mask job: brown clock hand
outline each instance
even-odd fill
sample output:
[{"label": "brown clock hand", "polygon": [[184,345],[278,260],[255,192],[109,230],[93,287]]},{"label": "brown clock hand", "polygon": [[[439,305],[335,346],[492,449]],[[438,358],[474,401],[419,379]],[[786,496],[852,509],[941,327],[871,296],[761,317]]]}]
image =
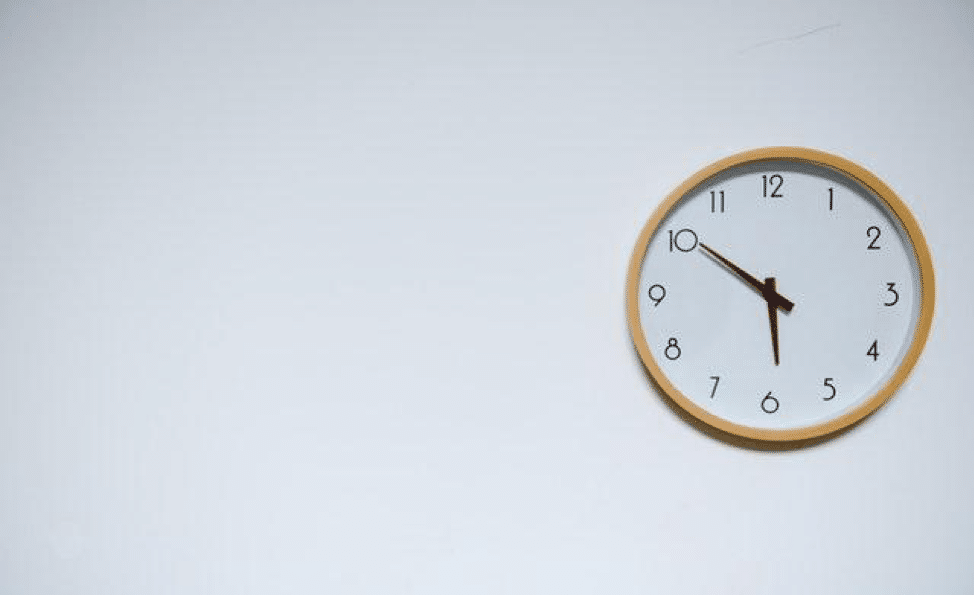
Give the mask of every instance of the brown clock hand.
[{"label": "brown clock hand", "polygon": [[[779,365],[779,349],[778,336],[777,313],[777,309],[769,298],[767,304],[773,351],[775,365]],[[776,282],[775,277],[769,277],[765,279],[764,286],[769,292],[775,292]]]},{"label": "brown clock hand", "polygon": [[773,305],[786,311],[790,312],[794,306],[793,302],[780,295],[774,288],[774,286],[769,287],[706,245],[701,242],[700,247],[704,249],[707,253],[716,259],[750,285],[764,297],[768,301],[769,305]]}]

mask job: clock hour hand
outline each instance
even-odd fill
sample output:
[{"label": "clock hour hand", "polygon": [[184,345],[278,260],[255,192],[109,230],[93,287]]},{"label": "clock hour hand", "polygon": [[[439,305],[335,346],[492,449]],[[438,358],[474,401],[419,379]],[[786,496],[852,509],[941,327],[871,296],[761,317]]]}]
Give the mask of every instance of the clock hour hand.
[{"label": "clock hour hand", "polygon": [[750,285],[764,297],[769,304],[786,311],[790,312],[794,306],[793,302],[780,295],[775,289],[773,284],[769,286],[754,277],[732,262],[701,242],[699,246],[710,255],[724,265]]}]

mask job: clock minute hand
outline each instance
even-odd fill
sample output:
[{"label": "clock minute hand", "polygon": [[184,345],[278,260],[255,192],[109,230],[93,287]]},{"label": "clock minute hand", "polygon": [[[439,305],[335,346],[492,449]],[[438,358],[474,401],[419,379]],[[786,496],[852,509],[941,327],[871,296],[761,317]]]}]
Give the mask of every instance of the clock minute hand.
[{"label": "clock minute hand", "polygon": [[751,286],[757,291],[771,304],[773,304],[789,313],[794,306],[793,302],[783,297],[772,287],[770,287],[709,247],[701,242],[700,247],[704,249],[707,253],[723,264]]},{"label": "clock minute hand", "polygon": [[[775,366],[779,365],[780,361],[779,354],[779,348],[777,316],[777,309],[771,301],[767,299],[767,308],[768,312],[771,335],[772,346]],[[776,281],[774,277],[765,278],[764,286],[774,292],[776,285]]]}]

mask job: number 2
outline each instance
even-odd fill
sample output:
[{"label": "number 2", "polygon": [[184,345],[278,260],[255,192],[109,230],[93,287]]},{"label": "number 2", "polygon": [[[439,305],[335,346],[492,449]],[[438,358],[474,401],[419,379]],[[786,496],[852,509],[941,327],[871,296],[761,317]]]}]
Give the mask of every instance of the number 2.
[{"label": "number 2", "polygon": [[[879,250],[881,247],[876,244],[881,234],[881,230],[875,226],[870,226],[867,230],[867,238],[870,238],[871,240],[867,247],[868,250]],[[875,231],[875,237],[871,234]]]},{"label": "number 2", "polygon": [[766,175],[762,175],[763,183],[763,197],[769,197],[768,191],[769,185],[773,187],[771,191],[770,197],[775,198],[780,198],[784,196],[778,193],[783,184],[783,177],[779,174],[774,174],[769,177]]}]

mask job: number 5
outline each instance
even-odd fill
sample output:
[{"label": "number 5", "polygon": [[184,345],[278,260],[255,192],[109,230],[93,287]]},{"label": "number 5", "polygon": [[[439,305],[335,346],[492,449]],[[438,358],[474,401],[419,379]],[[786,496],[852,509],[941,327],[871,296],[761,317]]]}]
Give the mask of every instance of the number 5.
[{"label": "number 5", "polygon": [[823,385],[831,389],[831,395],[827,397],[823,397],[823,400],[827,401],[831,400],[836,396],[837,392],[836,387],[832,383],[834,379],[832,378],[825,378]]}]

